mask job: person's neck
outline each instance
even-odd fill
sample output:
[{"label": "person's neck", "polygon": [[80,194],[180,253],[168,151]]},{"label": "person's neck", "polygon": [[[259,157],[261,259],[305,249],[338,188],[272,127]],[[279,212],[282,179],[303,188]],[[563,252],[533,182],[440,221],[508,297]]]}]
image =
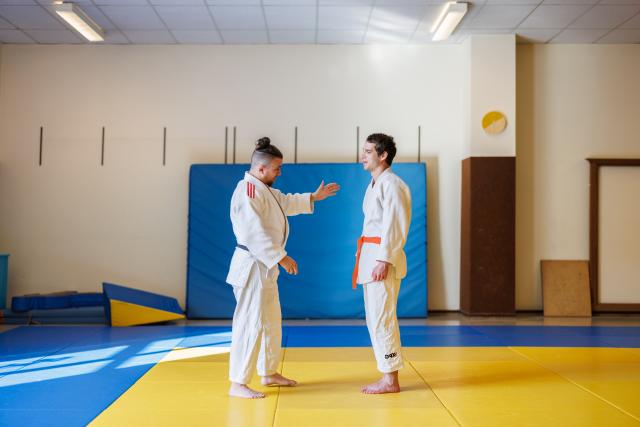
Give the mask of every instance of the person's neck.
[{"label": "person's neck", "polygon": [[385,163],[382,163],[372,171],[371,172],[372,179],[375,185],[376,179],[386,170],[390,167],[390,166]]},{"label": "person's neck", "polygon": [[248,173],[252,176],[260,181],[264,184],[268,186],[268,184],[257,175],[259,174],[255,171],[250,169]]}]

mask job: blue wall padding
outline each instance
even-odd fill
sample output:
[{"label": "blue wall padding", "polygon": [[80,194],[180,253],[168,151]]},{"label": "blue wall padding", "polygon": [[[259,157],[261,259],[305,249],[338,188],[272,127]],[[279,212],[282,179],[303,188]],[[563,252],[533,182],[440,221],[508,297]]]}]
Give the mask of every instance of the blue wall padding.
[{"label": "blue wall padding", "polygon": [[[143,306],[174,313],[183,314],[183,312],[175,298],[136,289],[126,287],[119,285],[107,283],[103,283],[103,292],[107,300],[115,300]],[[110,317],[110,310],[108,314]]]},{"label": "blue wall padding", "polygon": [[[284,192],[313,192],[321,181],[338,183],[342,186],[338,195],[315,204],[315,214],[289,217],[291,230],[286,250],[298,263],[300,275],[290,276],[281,270],[279,286],[282,309],[284,318],[364,318],[364,307],[361,285],[354,291],[351,287],[351,276],[355,258],[356,240],[361,234],[363,221],[362,202],[365,190],[370,181],[370,174],[362,169],[362,164],[286,164],[274,187]],[[232,318],[235,302],[231,286],[225,283],[231,257],[236,244],[229,217],[230,199],[237,183],[248,169],[248,165],[192,165],[190,173],[189,226],[187,279],[187,314],[189,318]],[[424,317],[427,313],[426,200],[426,169],[423,163],[402,163],[393,165],[393,169],[410,187],[412,195],[412,221],[405,250],[408,258],[408,276],[402,281],[397,313],[401,317]]]},{"label": "blue wall padding", "polygon": [[24,312],[32,310],[41,310],[103,306],[104,304],[104,297],[102,293],[69,293],[56,295],[38,294],[34,295],[18,296],[12,298],[11,310],[15,312]]}]

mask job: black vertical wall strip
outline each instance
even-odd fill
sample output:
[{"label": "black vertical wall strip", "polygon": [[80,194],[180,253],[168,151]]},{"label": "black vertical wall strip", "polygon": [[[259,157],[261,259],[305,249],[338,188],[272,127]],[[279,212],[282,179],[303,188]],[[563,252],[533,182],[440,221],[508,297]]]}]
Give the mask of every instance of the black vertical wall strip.
[{"label": "black vertical wall strip", "polygon": [[234,126],[233,129],[233,164],[237,163],[236,162],[236,126]]},{"label": "black vertical wall strip", "polygon": [[294,133],[294,163],[298,164],[297,163],[298,143],[298,128],[296,125]]},{"label": "black vertical wall strip", "polygon": [[360,155],[359,143],[360,135],[360,129],[358,125],[356,128],[356,140],[357,144],[356,155],[356,163],[360,162],[359,161]]},{"label": "black vertical wall strip", "polygon": [[421,126],[418,126],[418,162],[422,161],[421,160]]},{"label": "black vertical wall strip", "polygon": [[163,166],[167,165],[166,164],[166,137],[167,133],[166,128],[165,126],[163,129]]},{"label": "black vertical wall strip", "polygon": [[103,125],[102,129],[101,146],[101,166],[105,165],[104,164],[104,160],[105,144],[105,128]]},{"label": "black vertical wall strip", "polygon": [[228,150],[228,126],[225,126],[225,142],[224,159],[224,163],[227,164]]},{"label": "black vertical wall strip", "polygon": [[43,156],[43,126],[40,127],[39,147],[39,166],[43,165],[42,164]]}]

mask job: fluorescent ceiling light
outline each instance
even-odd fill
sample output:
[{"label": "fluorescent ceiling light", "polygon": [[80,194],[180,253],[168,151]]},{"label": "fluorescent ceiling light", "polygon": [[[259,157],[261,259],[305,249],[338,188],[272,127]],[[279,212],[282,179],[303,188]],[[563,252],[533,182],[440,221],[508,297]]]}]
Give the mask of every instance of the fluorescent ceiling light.
[{"label": "fluorescent ceiling light", "polygon": [[466,13],[467,11],[467,3],[448,2],[443,9],[442,12],[434,24],[431,30],[433,34],[432,39],[434,41],[446,40],[453,32]]},{"label": "fluorescent ceiling light", "polygon": [[84,37],[91,42],[104,41],[104,33],[101,27],[76,5],[72,3],[54,3],[53,7],[56,13]]}]

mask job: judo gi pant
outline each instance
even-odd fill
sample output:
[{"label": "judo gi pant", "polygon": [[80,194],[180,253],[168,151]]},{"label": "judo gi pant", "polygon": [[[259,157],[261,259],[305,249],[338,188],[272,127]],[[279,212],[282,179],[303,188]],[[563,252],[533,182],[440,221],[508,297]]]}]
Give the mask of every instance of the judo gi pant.
[{"label": "judo gi pant", "polygon": [[263,376],[271,375],[276,373],[280,361],[281,353],[282,323],[277,283],[272,283],[267,287],[263,286],[258,265],[254,265],[249,276],[247,284],[243,287],[233,287],[235,298],[237,303],[233,318],[229,377],[230,381],[241,384],[247,384],[251,381],[257,361],[258,375]]},{"label": "judo gi pant", "polygon": [[363,285],[366,321],[376,360],[378,370],[383,373],[391,373],[404,367],[402,354],[399,328],[396,311],[398,295],[400,286],[400,279],[396,279],[394,269],[390,268],[387,277],[384,281],[371,282]]}]

